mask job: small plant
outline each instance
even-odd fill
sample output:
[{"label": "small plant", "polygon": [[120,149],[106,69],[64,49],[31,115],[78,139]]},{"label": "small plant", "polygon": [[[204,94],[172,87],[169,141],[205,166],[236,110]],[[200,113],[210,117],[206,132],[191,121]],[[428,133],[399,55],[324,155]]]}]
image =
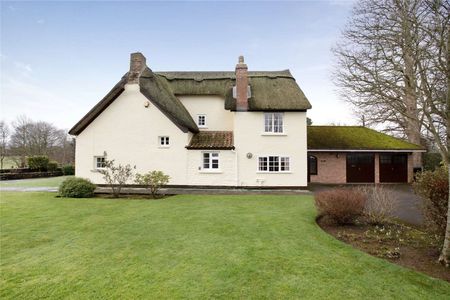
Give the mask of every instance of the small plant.
[{"label": "small plant", "polygon": [[107,184],[111,188],[112,194],[114,198],[119,198],[120,194],[123,187],[127,182],[132,180],[134,176],[133,169],[136,169],[136,166],[132,167],[130,164],[124,165],[119,164],[117,167],[114,160],[105,160],[104,164],[104,168],[98,170],[103,176],[103,178]]},{"label": "small plant", "polygon": [[354,224],[356,218],[362,216],[366,200],[366,196],[362,192],[355,189],[341,188],[315,193],[315,204],[319,212],[319,216],[326,216],[338,224]]},{"label": "small plant", "polygon": [[170,176],[169,176],[165,174],[161,171],[152,171],[145,174],[136,174],[136,177],[135,182],[138,184],[146,186],[146,188],[150,189],[151,195],[152,193],[153,198],[156,198],[158,194],[160,189],[169,182]]},{"label": "small plant", "polygon": [[447,222],[449,188],[448,169],[443,166],[433,171],[425,171],[417,175],[416,181],[413,185],[414,191],[423,198],[423,204],[422,208],[426,227],[429,232],[438,236],[442,246],[444,239]]},{"label": "small plant", "polygon": [[74,175],[75,173],[75,169],[73,165],[69,164],[68,165],[64,165],[62,168],[63,174],[66,175]]},{"label": "small plant", "polygon": [[58,168],[58,162],[54,161],[49,161],[47,165],[47,170],[51,172],[56,171]]},{"label": "small plant", "polygon": [[47,171],[49,162],[49,158],[46,156],[31,156],[27,158],[28,167],[32,170],[39,171]]},{"label": "small plant", "polygon": [[364,211],[365,216],[370,224],[379,225],[387,223],[389,221],[398,205],[398,198],[393,190],[380,185],[375,186],[365,186],[358,189],[366,195],[367,199]]},{"label": "small plant", "polygon": [[86,198],[93,197],[96,186],[90,180],[82,178],[78,178],[67,178],[60,184],[59,189],[59,195],[63,197],[76,198]]}]

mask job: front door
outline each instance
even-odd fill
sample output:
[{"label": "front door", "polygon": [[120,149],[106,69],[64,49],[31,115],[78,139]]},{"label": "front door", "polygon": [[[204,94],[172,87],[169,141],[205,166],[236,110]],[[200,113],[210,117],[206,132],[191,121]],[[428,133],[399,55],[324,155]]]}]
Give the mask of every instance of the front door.
[{"label": "front door", "polygon": [[347,153],[347,161],[346,174],[348,183],[373,183],[375,178],[374,157],[374,153]]}]

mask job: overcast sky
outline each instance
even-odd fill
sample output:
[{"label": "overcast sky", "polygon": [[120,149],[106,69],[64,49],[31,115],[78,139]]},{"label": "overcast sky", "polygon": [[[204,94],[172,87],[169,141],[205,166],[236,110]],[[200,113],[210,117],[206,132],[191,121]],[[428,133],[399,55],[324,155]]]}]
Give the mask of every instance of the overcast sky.
[{"label": "overcast sky", "polygon": [[352,1],[330,1],[270,2],[67,2],[1,2],[1,118],[11,122],[17,115],[26,115],[35,120],[45,120],[59,127],[69,129],[95,105],[106,94],[128,69],[129,53],[139,51],[146,55],[148,66],[156,71],[226,70],[233,71],[239,55],[243,54],[250,70],[277,70],[290,69],[314,108],[307,113],[315,124],[356,124],[358,120],[351,114],[351,108],[339,99],[331,75],[333,60],[330,49],[336,42],[350,14]]}]

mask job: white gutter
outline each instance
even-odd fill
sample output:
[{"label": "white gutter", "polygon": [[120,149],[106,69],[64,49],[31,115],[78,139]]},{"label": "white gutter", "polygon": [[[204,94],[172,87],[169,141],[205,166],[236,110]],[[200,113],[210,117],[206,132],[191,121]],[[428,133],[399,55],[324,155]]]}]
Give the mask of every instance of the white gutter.
[{"label": "white gutter", "polygon": [[427,150],[421,149],[414,149],[394,150],[384,150],[370,149],[372,150],[362,149],[307,149],[308,152],[384,152],[395,153],[399,152],[403,153],[408,152],[427,152]]}]

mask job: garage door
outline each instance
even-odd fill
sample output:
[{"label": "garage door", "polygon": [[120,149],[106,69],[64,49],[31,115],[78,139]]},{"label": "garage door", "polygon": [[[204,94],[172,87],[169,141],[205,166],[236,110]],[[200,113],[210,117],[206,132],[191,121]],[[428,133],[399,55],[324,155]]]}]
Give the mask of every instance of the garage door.
[{"label": "garage door", "polygon": [[393,183],[402,183],[407,182],[407,153],[387,153],[385,154],[380,154],[380,182]]},{"label": "garage door", "polygon": [[374,164],[374,153],[347,153],[347,166],[346,170],[347,180],[348,183],[369,183],[374,182],[375,173]]}]

